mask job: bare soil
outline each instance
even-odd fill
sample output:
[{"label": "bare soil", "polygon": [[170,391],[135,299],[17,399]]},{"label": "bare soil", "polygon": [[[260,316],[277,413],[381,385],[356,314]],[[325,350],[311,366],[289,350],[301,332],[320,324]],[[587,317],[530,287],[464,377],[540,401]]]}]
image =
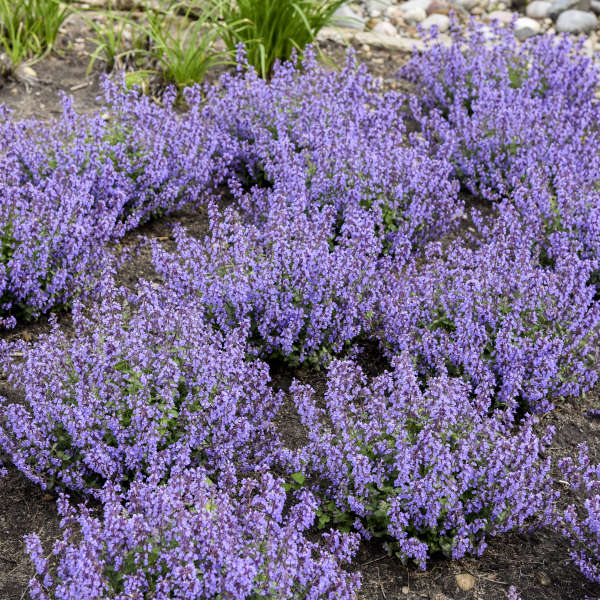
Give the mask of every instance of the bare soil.
[{"label": "bare soil", "polygon": [[[363,587],[358,597],[362,600],[413,600],[425,598],[433,600],[498,600],[506,598],[509,586],[514,584],[523,600],[582,600],[585,596],[600,598],[600,586],[590,584],[568,560],[568,548],[558,532],[546,529],[528,534],[505,535],[491,540],[483,556],[453,562],[443,558],[432,559],[427,571],[423,572],[388,557],[377,543],[363,543],[353,568],[363,573]],[[36,77],[0,79],[0,101],[14,110],[14,118],[21,119],[33,117],[47,119],[60,115],[60,93],[73,95],[75,109],[89,113],[99,106],[101,70],[97,67],[88,75],[89,32],[81,18],[71,17],[59,39],[57,50],[33,66]],[[36,531],[48,549],[61,533],[54,497],[31,483],[15,468],[8,463],[8,475],[0,480],[0,600],[19,600],[27,597],[27,583],[34,573],[24,550],[23,535]],[[540,426],[554,425],[557,432],[550,453],[556,458],[574,454],[578,443],[587,442],[592,456],[600,460],[600,421],[585,415],[599,400],[593,393],[586,399],[564,402],[553,412],[545,416]],[[140,246],[140,252],[121,270],[120,279],[123,284],[133,286],[139,277],[153,279],[148,249],[139,242],[153,238],[172,248],[171,223],[181,223],[195,236],[202,237],[207,231],[207,216],[204,210],[190,208],[159,221],[152,222],[129,234],[118,248]],[[357,54],[383,82],[386,88],[406,87],[394,75],[407,58],[406,54],[357,47]],[[311,385],[319,395],[324,393],[325,379],[323,372],[272,365],[273,387],[286,390],[294,377]],[[287,401],[279,419],[279,425],[291,447],[303,444],[305,434],[292,403]],[[22,324],[14,330],[0,334],[3,338],[32,340],[49,329],[47,317],[32,323]],[[373,348],[367,348],[360,359],[366,371],[373,376],[385,367],[385,363]],[[332,63],[342,64],[345,53],[344,47],[326,43],[321,48]],[[474,577],[474,588],[464,591],[457,586],[456,575],[469,574]],[[0,379],[0,394],[11,399],[16,396],[5,381]],[[69,313],[59,314],[60,323],[68,329],[70,325]]]}]

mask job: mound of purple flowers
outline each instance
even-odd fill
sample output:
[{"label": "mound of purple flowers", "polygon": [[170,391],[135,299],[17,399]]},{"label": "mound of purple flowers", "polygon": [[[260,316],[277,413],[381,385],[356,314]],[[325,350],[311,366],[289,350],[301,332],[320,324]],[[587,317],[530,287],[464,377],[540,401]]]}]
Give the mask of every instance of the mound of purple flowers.
[{"label": "mound of purple flowers", "polygon": [[569,505],[560,516],[559,523],[563,534],[571,545],[570,557],[589,580],[600,583],[600,465],[592,465],[585,445],[581,445],[579,449],[577,460],[570,458],[564,459],[558,463],[567,481],[576,492],[583,494],[585,498],[583,510],[579,511],[574,504]]},{"label": "mound of purple flowers", "polygon": [[203,600],[208,598],[239,599],[265,598],[353,600],[361,577],[348,574],[337,563],[351,559],[355,551],[356,539],[333,532],[326,535],[323,545],[308,541],[304,534],[313,521],[316,507],[314,499],[307,492],[284,514],[285,493],[280,482],[269,474],[241,481],[212,484],[202,469],[189,469],[160,486],[136,484],[130,490],[124,504],[114,488],[108,487],[103,493],[103,518],[98,518],[85,507],[76,512],[63,497],[58,503],[62,515],[63,539],[55,543],[53,552],[58,558],[57,575],[52,575],[38,536],[27,536],[27,548],[38,573],[31,586],[32,599],[40,600],[153,599]]},{"label": "mound of purple flowers", "polygon": [[[265,363],[246,360],[244,332],[234,331],[224,336],[213,331],[193,304],[165,295],[146,285],[134,298],[106,285],[103,300],[91,308],[95,315],[89,318],[83,308],[76,305],[73,316],[75,331],[69,337],[57,326],[32,345],[21,342],[3,345],[2,368],[15,388],[22,392],[23,402],[1,401],[0,446],[27,476],[44,487],[55,485],[88,492],[108,481],[119,483],[141,478],[158,483],[173,469],[202,464],[211,474],[233,461],[246,471],[268,461],[276,443],[272,421],[281,399],[268,387],[269,375]],[[12,357],[15,352],[24,354],[24,361]]]},{"label": "mound of purple flowers", "polygon": [[231,211],[223,217],[213,214],[210,237],[202,241],[191,239],[180,230],[177,234],[177,253],[169,254],[155,246],[154,255],[155,266],[170,292],[197,304],[205,313],[207,321],[213,322],[220,330],[227,332],[247,320],[251,323],[250,342],[252,350],[267,355],[280,354],[290,362],[325,362],[332,353],[337,353],[369,328],[380,284],[377,266],[382,247],[372,215],[363,209],[348,209],[344,223],[340,227],[333,208],[326,206],[308,213],[297,203],[273,197],[261,227],[246,225]]},{"label": "mound of purple flowers", "polygon": [[567,245],[553,265],[542,266],[540,244],[526,231],[512,210],[486,232],[487,241],[473,248],[460,241],[451,243],[444,251],[437,244],[429,247],[426,261],[391,262],[379,310],[381,322],[380,337],[384,348],[390,356],[406,349],[416,358],[420,372],[435,373],[441,368],[464,377],[475,385],[480,393],[501,404],[513,406],[516,400],[524,400],[534,412],[549,410],[553,398],[578,395],[591,388],[597,379],[597,348],[600,330],[600,308],[594,298],[595,290],[588,282],[593,272],[593,265],[579,258]]},{"label": "mound of purple flowers", "polygon": [[329,371],[323,409],[316,404],[311,387],[294,384],[292,391],[299,414],[308,431],[309,443],[290,458],[296,481],[315,481],[315,492],[324,499],[319,522],[357,530],[367,537],[380,536],[402,560],[413,559],[423,570],[431,553],[441,551],[453,558],[484,551],[486,536],[526,527],[531,517],[538,522],[551,519],[552,498],[549,461],[540,457],[548,444],[551,432],[543,440],[537,437],[530,421],[523,422],[517,433],[511,433],[511,422],[506,413],[487,416],[487,400],[470,395],[468,386],[459,379],[443,375],[428,381],[423,391],[411,359],[404,353],[393,360],[392,369],[368,382],[360,368],[351,362],[334,362]]}]

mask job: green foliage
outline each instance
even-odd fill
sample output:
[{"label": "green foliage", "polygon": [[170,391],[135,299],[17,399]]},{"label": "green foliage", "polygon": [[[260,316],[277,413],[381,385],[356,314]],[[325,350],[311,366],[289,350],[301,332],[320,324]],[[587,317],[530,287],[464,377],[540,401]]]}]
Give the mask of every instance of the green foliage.
[{"label": "green foliage", "polygon": [[336,9],[342,5],[345,0],[217,0],[220,16],[225,22],[223,38],[230,51],[234,52],[240,42],[245,46],[248,63],[255,68],[262,77],[266,78],[270,76],[275,60],[288,60],[295,48],[301,53],[307,44],[313,42],[317,34],[330,20]]},{"label": "green foliage", "polygon": [[13,68],[28,59],[39,58],[51,50],[56,40],[60,28],[69,13],[69,9],[60,5],[59,0],[0,0],[0,46],[10,59]]},{"label": "green foliage", "polygon": [[230,62],[228,53],[218,52],[215,48],[215,44],[220,34],[220,28],[214,23],[215,11],[210,9],[199,11],[180,3],[175,3],[165,12],[149,12],[146,30],[148,45],[147,55],[152,61],[160,66],[161,74],[167,82],[175,85],[180,89],[201,82],[209,68],[217,64]]},{"label": "green foliage", "polygon": [[90,58],[87,73],[91,72],[95,63],[99,58],[105,62],[105,69],[108,73],[114,69],[122,69],[126,59],[140,53],[140,49],[135,47],[135,43],[127,40],[128,32],[132,38],[139,29],[138,23],[129,16],[124,16],[112,10],[110,1],[107,10],[102,12],[100,19],[87,18],[83,12],[82,15],[95,34],[91,40],[96,47]]}]

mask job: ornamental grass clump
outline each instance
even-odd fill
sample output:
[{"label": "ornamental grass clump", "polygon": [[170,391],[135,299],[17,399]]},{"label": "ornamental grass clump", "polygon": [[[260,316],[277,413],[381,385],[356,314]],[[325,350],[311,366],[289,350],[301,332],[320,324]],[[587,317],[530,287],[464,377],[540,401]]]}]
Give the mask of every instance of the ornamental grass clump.
[{"label": "ornamental grass clump", "polygon": [[239,45],[243,44],[249,64],[264,78],[270,77],[276,61],[288,61],[295,51],[302,53],[306,46],[312,43],[320,30],[329,23],[335,11],[343,4],[344,0],[213,0],[224,23],[222,36],[230,52],[235,52]]},{"label": "ornamental grass clump", "polygon": [[246,321],[250,322],[249,351],[264,356],[278,355],[292,364],[302,363],[323,364],[369,330],[380,284],[377,264],[383,245],[375,232],[375,221],[369,213],[361,209],[349,211],[345,221],[340,225],[332,208],[327,206],[309,213],[303,209],[303,198],[289,206],[292,200],[272,196],[268,213],[260,227],[244,224],[233,210],[221,216],[212,211],[211,233],[205,241],[191,239],[181,230],[176,231],[177,252],[171,254],[154,245],[154,264],[170,293],[196,303],[208,322],[224,332],[230,332]]},{"label": "ornamental grass clump", "polygon": [[339,563],[349,561],[356,549],[356,538],[331,531],[320,544],[307,539],[305,533],[314,520],[316,505],[314,498],[306,492],[285,512],[286,495],[280,482],[267,472],[237,483],[232,477],[213,485],[202,469],[190,469],[172,478],[163,486],[134,484],[124,500],[113,485],[103,491],[103,519],[85,507],[75,510],[63,496],[59,502],[64,537],[55,543],[53,552],[58,563],[56,573],[45,557],[40,540],[34,533],[26,537],[27,549],[37,572],[30,585],[31,596],[36,600],[122,600],[132,598],[148,600],[261,599],[353,600],[360,585],[360,576],[344,571]]},{"label": "ornamental grass clump", "polygon": [[294,382],[291,392],[309,440],[305,447],[288,454],[293,488],[308,485],[322,501],[319,510],[319,525],[357,531],[367,538],[378,538],[403,561],[412,560],[423,570],[432,554],[441,552],[455,560],[468,553],[481,554],[486,546],[486,537],[508,531],[527,529],[529,524],[549,522],[554,494],[551,490],[550,463],[541,457],[550,442],[551,430],[542,439],[535,436],[532,419],[524,421],[514,433],[509,413],[498,412],[488,417],[487,399],[474,396],[465,381],[443,374],[422,383],[409,355],[403,354],[392,359],[392,370],[368,381],[360,368],[351,361],[335,361],[329,368],[324,403],[317,403],[311,387]]},{"label": "ornamental grass clump", "polygon": [[218,472],[227,462],[234,462],[241,470],[268,463],[278,443],[271,423],[282,398],[268,387],[269,376],[266,364],[246,359],[244,331],[231,331],[227,336],[215,332],[204,322],[202,312],[193,305],[157,292],[151,285],[143,286],[135,296],[105,283],[101,301],[85,309],[78,304],[73,308],[74,334],[70,337],[56,325],[34,343],[16,342],[2,344],[2,367],[13,387],[21,393],[20,403],[1,398],[0,447],[26,476],[44,488],[61,487],[92,493],[108,481],[125,485],[136,479],[159,481],[173,470],[202,464],[209,473]]},{"label": "ornamental grass clump", "polygon": [[581,260],[568,243],[562,245],[562,254],[546,266],[539,263],[545,256],[535,238],[525,229],[514,211],[510,211],[486,233],[487,241],[475,248],[457,240],[444,249],[432,244],[422,265],[412,261],[388,264],[385,290],[381,291],[379,336],[385,352],[391,356],[405,349],[415,356],[420,372],[434,374],[441,367],[471,383],[495,405],[514,406],[517,401],[536,413],[550,410],[554,399],[566,396],[578,396],[593,386],[597,379],[598,344],[600,332],[600,308],[595,300],[595,289],[589,282],[595,266],[589,261]]}]

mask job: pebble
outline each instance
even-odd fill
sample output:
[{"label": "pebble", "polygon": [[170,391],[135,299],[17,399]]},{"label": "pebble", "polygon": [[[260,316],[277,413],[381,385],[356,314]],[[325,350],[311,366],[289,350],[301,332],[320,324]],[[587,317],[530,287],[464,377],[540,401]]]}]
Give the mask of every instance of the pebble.
[{"label": "pebble", "polygon": [[425,29],[435,26],[440,33],[444,33],[449,29],[450,23],[450,18],[445,15],[436,13],[428,16],[422,23],[422,27]]},{"label": "pebble", "polygon": [[330,22],[335,26],[344,27],[351,29],[356,29],[361,31],[365,29],[366,20],[350,7],[347,5],[343,5],[335,11]]},{"label": "pebble", "polygon": [[468,11],[470,11],[477,6],[478,2],[478,0],[454,0],[454,2],[458,7]]},{"label": "pebble", "polygon": [[599,14],[600,14],[600,0],[591,0],[590,5],[591,10],[596,13]]},{"label": "pebble", "polygon": [[589,10],[590,0],[554,0],[547,15],[556,20],[561,13],[571,9],[576,9],[585,11]]},{"label": "pebble", "polygon": [[[531,18],[527,17],[521,17],[516,20],[515,26],[515,30],[517,33],[521,30],[528,30],[533,32],[532,35],[538,34],[541,30],[541,26],[539,22]],[[530,35],[526,37],[532,37]]]},{"label": "pebble", "polygon": [[543,19],[548,17],[552,3],[548,1],[544,0],[534,0],[528,4],[526,8],[526,15],[531,18],[538,19]]},{"label": "pebble", "polygon": [[559,15],[556,24],[556,31],[560,33],[587,33],[598,27],[598,19],[594,13],[580,10],[567,10]]},{"label": "pebble", "polygon": [[512,21],[513,17],[513,13],[508,11],[498,10],[494,10],[488,14],[488,18],[490,21],[497,20],[501,23],[505,25],[509,25]]},{"label": "pebble", "polygon": [[[452,7],[446,2],[442,0],[433,0],[429,5],[426,11],[427,15],[435,14],[439,14],[448,15]],[[593,0],[599,2],[600,4],[600,0]]]},{"label": "pebble", "polygon": [[397,35],[397,31],[395,27],[389,22],[381,21],[372,28],[372,32],[382,35],[394,36]]},{"label": "pebble", "polygon": [[425,20],[427,16],[425,9],[418,7],[414,7],[410,9],[403,12],[403,16],[404,20],[409,24],[415,24],[420,23]]},{"label": "pebble", "polygon": [[380,17],[389,7],[392,4],[393,0],[367,0],[366,7],[368,14],[372,17]]},{"label": "pebble", "polygon": [[457,585],[460,589],[464,591],[468,591],[472,589],[475,585],[475,578],[471,575],[467,573],[457,574],[455,578]]}]

